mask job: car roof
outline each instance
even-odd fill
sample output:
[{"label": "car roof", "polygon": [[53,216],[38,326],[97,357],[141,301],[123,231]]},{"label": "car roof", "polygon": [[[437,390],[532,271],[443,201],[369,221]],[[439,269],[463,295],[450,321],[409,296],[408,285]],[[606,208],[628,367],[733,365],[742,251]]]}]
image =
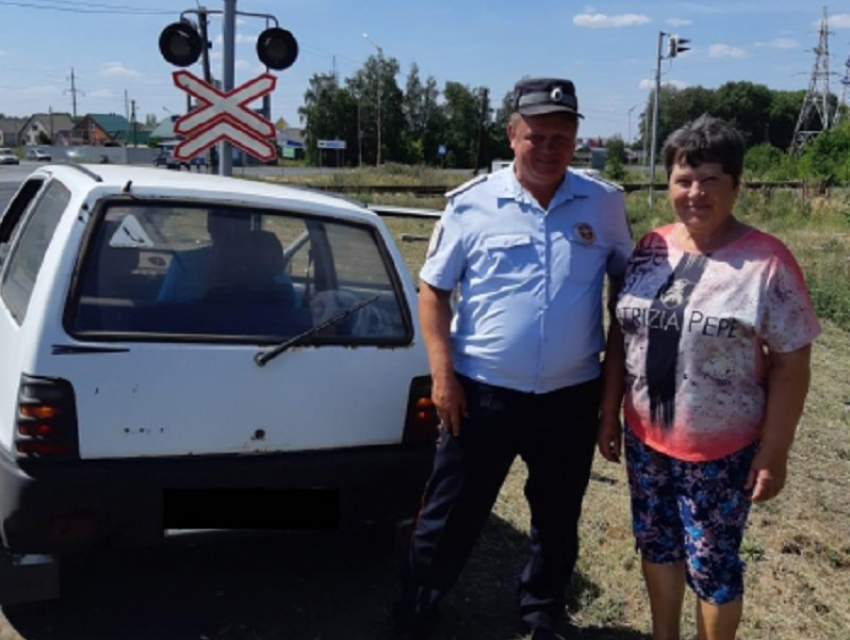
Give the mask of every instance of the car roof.
[{"label": "car roof", "polygon": [[130,193],[142,197],[158,197],[198,199],[236,205],[249,203],[255,206],[286,206],[310,213],[339,215],[373,221],[379,216],[360,203],[347,198],[312,189],[278,184],[264,181],[199,173],[170,171],[158,168],[122,165],[84,164],[61,163],[47,165],[35,171],[33,175],[45,174],[54,175],[70,188],[96,193],[98,198],[108,194]]}]

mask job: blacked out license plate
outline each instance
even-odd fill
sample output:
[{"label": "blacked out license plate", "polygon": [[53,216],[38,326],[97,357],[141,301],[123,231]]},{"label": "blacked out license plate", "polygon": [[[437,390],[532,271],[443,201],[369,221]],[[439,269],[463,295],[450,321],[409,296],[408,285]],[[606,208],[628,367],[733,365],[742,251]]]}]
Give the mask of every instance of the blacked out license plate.
[{"label": "blacked out license plate", "polygon": [[163,490],[164,529],[338,529],[340,516],[339,490],[335,488],[178,488]]}]

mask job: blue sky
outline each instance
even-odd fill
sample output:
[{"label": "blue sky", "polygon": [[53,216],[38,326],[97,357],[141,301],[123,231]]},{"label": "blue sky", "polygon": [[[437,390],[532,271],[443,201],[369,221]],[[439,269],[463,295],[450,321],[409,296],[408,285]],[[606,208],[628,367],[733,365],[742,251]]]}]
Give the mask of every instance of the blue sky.
[{"label": "blue sky", "polygon": [[[564,77],[574,80],[585,119],[581,136],[637,135],[637,117],[644,108],[652,85],[659,31],[690,39],[691,51],[662,64],[663,82],[714,88],[731,79],[762,83],[773,89],[805,89],[809,83],[824,3],[807,0],[775,0],[649,1],[581,3],[564,0],[531,0],[509,3],[502,0],[428,0],[418,3],[383,0],[237,0],[237,12],[272,15],[297,38],[301,52],[293,67],[276,73],[279,82],[272,98],[272,117],[299,127],[298,109],[310,76],[336,70],[342,81],[361,67],[379,44],[386,56],[398,59],[401,71],[397,81],[401,88],[412,63],[417,63],[422,80],[431,74],[440,88],[449,80],[474,88],[487,87],[497,103],[518,79],[526,75]],[[159,33],[185,10],[197,9],[199,0],[0,0],[0,113],[21,117],[34,112],[72,111],[71,72],[73,67],[77,92],[77,113],[126,113],[128,101],[135,101],[139,120],[149,113],[161,118],[185,109],[185,95],[173,85],[171,74],[177,69],[163,60],[158,51]],[[850,47],[850,13],[842,13],[847,7],[829,5],[831,89],[840,96]],[[236,81],[238,85],[263,72],[255,52],[256,36],[266,27],[266,19],[241,15],[237,26]],[[216,16],[211,26],[213,74],[221,76],[221,18]],[[221,0],[205,0],[208,10],[222,10]],[[201,76],[200,64],[189,69]]]}]

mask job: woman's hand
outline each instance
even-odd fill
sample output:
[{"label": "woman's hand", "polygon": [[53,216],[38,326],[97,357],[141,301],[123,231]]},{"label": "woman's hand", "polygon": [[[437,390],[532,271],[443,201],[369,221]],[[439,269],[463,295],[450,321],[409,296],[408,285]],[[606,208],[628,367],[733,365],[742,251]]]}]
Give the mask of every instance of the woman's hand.
[{"label": "woman's hand", "polygon": [[777,496],[785,485],[788,457],[802,412],[810,378],[809,366],[811,353],[811,344],[794,351],[785,353],[770,352],[768,360],[768,391],[764,424],[760,447],[753,460],[745,489],[752,490],[752,502],[763,502]]},{"label": "woman's hand", "polygon": [[774,453],[761,448],[756,454],[750,468],[745,489],[752,492],[751,497],[752,502],[763,502],[771,499],[778,495],[785,485],[787,473],[787,453]]}]

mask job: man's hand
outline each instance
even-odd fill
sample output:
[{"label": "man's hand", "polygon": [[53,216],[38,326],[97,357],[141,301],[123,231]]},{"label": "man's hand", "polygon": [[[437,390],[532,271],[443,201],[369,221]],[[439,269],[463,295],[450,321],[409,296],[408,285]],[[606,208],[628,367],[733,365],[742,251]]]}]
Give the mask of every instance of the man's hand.
[{"label": "man's hand", "polygon": [[598,433],[598,450],[603,457],[610,462],[619,464],[620,460],[622,447],[622,428],[618,417],[614,416],[606,416],[604,415],[600,417],[600,423]]},{"label": "man's hand", "polygon": [[467,409],[465,395],[462,387],[453,374],[448,376],[433,379],[431,397],[434,403],[443,428],[450,432],[455,436],[459,436],[462,417],[467,416]]}]

